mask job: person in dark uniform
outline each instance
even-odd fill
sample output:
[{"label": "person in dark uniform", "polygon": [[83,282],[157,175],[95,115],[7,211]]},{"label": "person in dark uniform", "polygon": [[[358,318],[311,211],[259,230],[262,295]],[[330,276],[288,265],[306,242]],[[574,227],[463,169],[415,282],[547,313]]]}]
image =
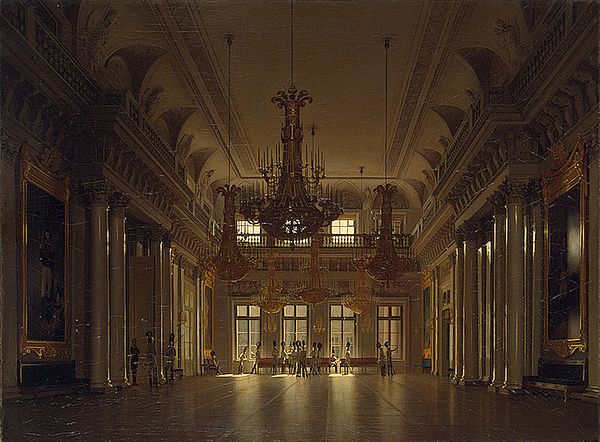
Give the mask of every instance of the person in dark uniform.
[{"label": "person in dark uniform", "polygon": [[166,385],[169,381],[173,384],[175,378],[174,375],[174,366],[176,353],[175,344],[175,334],[171,333],[169,337],[169,344],[165,356],[165,372],[164,370],[165,383]]},{"label": "person in dark uniform", "polygon": [[130,366],[132,377],[132,385],[137,386],[137,372],[139,364],[139,357],[140,351],[137,345],[136,338],[132,339],[129,353],[130,357]]}]

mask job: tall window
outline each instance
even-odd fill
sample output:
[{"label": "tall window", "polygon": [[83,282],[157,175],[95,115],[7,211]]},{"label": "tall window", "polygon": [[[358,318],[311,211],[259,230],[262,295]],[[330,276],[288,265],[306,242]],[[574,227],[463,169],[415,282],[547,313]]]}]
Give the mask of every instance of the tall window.
[{"label": "tall window", "polygon": [[355,345],[355,339],[356,317],[353,311],[339,304],[330,305],[330,340],[333,353],[338,357],[342,357],[345,353],[345,347],[347,342],[350,342],[352,355],[356,354]]},{"label": "tall window", "polygon": [[240,304],[235,306],[235,334],[236,338],[234,359],[238,360],[245,347],[249,346],[248,356],[256,351],[256,345],[260,340],[261,329],[260,308],[253,305],[244,305]]},{"label": "tall window", "polygon": [[294,341],[306,341],[308,345],[308,319],[308,309],[306,305],[288,305],[284,307],[283,314],[283,339],[288,345]]},{"label": "tall window", "polygon": [[403,305],[397,305],[395,306],[378,306],[378,340],[382,345],[386,342],[389,342],[392,349],[398,348],[393,354],[393,359],[404,360],[403,321]]}]

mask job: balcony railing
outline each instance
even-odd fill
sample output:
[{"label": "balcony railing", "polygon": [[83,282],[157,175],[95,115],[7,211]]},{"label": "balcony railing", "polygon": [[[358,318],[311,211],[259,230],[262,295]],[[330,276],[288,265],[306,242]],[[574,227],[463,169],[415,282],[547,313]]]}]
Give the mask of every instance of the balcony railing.
[{"label": "balcony railing", "polygon": [[[342,234],[323,234],[321,247],[325,249],[354,248],[375,248],[377,236],[369,234],[358,234],[354,235]],[[308,248],[311,246],[312,238],[296,242],[292,245],[291,241],[284,241],[276,239],[264,234],[238,234],[238,243],[240,247],[249,248]],[[412,235],[408,234],[397,234],[393,236],[394,246],[399,249],[408,249],[412,242]]]}]

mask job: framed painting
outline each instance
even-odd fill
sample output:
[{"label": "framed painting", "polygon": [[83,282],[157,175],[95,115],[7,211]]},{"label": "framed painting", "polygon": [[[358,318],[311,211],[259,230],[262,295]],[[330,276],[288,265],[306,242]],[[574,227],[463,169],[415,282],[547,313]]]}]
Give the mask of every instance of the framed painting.
[{"label": "framed painting", "polygon": [[549,151],[556,167],[543,177],[544,220],[544,348],[562,357],[566,357],[578,350],[587,351],[587,337],[586,248],[585,226],[587,190],[584,144],[579,140],[569,153],[560,142]]},{"label": "framed painting", "polygon": [[24,149],[21,166],[21,251],[21,294],[20,348],[22,355],[36,355],[40,358],[67,358],[69,353],[69,317],[67,309],[69,300],[68,281],[69,226],[68,222],[69,206],[69,194],[65,179],[56,175],[62,168],[54,167],[59,159],[57,152],[45,151],[43,158],[39,160],[30,153],[28,149]]}]

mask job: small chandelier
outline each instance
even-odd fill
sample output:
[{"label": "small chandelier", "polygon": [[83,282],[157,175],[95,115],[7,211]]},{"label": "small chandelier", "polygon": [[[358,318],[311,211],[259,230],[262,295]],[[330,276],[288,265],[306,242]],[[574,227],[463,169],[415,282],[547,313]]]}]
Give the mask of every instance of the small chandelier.
[{"label": "small chandelier", "polygon": [[312,103],[313,99],[306,90],[298,91],[294,85],[293,0],[291,6],[291,85],[287,91],[281,90],[270,100],[283,110],[285,116],[281,131],[281,143],[274,150],[258,154],[258,170],[267,186],[261,191],[255,191],[242,202],[240,210],[248,222],[259,223],[268,234],[280,240],[297,241],[312,237],[320,228],[329,224],[343,213],[341,205],[333,199],[329,191],[323,188],[322,182],[325,178],[325,162],[322,152],[311,149],[310,155],[306,146],[304,161],[302,155],[303,129],[300,119],[300,110],[308,103]]},{"label": "small chandelier", "polygon": [[315,335],[316,336],[320,336],[324,334],[327,329],[326,328],[324,318],[320,315],[316,320],[313,326],[313,331]]},{"label": "small chandelier", "polygon": [[267,285],[261,287],[258,293],[253,298],[253,304],[259,307],[268,314],[274,314],[279,313],[288,302],[286,294],[283,288],[277,285],[275,270],[275,254],[271,252],[268,256],[268,278]]},{"label": "small chandelier", "polygon": [[231,51],[232,37],[228,34],[227,39],[229,63],[228,66],[228,87],[229,91],[228,104],[229,117],[228,126],[228,144],[227,148],[228,164],[228,174],[229,178],[228,183],[223,186],[218,188],[217,192],[224,196],[223,227],[221,241],[217,254],[203,260],[203,266],[206,268],[218,278],[230,282],[235,282],[244,278],[254,265],[254,261],[241,253],[238,247],[237,238],[237,231],[235,217],[235,198],[239,192],[240,188],[230,183],[231,179],[231,157],[230,153],[231,145],[231,73],[230,69],[231,61]]},{"label": "small chandelier", "polygon": [[372,333],[374,330],[374,326],[372,318],[370,314],[368,313],[364,313],[366,314],[361,315],[360,324],[360,329],[363,333],[368,334]]},{"label": "small chandelier", "polygon": [[264,324],[263,329],[267,334],[274,334],[277,330],[278,329],[277,324],[277,316],[274,314],[268,314]]},{"label": "small chandelier", "polygon": [[368,311],[374,304],[371,293],[366,286],[365,276],[366,266],[366,260],[356,260],[354,264],[357,270],[357,287],[352,293],[343,300],[342,304],[357,314],[362,314]]},{"label": "small chandelier", "polygon": [[385,283],[399,279],[403,274],[412,270],[414,266],[412,260],[406,256],[399,256],[396,251],[393,240],[392,231],[392,199],[398,187],[387,183],[388,155],[387,157],[388,107],[388,51],[390,44],[389,38],[384,40],[385,56],[385,124],[384,147],[384,164],[385,184],[377,186],[374,191],[381,196],[382,203],[381,210],[381,228],[377,241],[375,254],[368,262],[365,267],[366,273],[374,280]]},{"label": "small chandelier", "polygon": [[309,264],[301,269],[301,271],[306,277],[306,286],[296,291],[296,295],[305,302],[313,305],[321,303],[331,296],[335,296],[336,290],[322,286],[322,273],[324,269],[319,262],[319,246],[321,239],[320,235],[315,235],[312,240],[310,253]]}]

